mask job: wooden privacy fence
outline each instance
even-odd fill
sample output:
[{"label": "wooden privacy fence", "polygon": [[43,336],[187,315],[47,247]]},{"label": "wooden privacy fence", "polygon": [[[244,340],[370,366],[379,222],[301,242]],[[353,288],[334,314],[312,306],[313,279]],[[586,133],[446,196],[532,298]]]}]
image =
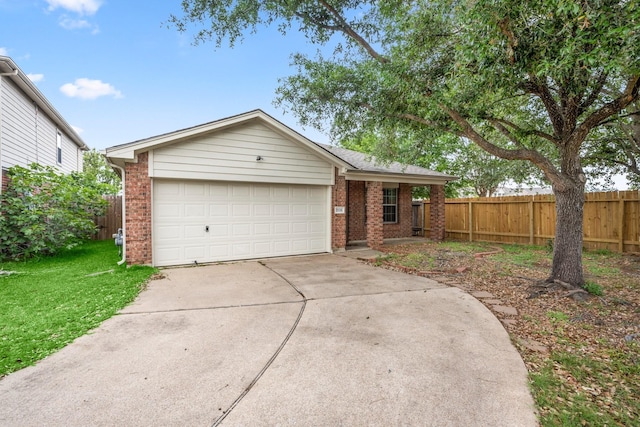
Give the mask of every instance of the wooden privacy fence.
[{"label": "wooden privacy fence", "polygon": [[[534,196],[518,196],[479,198],[446,199],[445,212],[446,238],[460,240],[544,245],[554,238],[556,216],[555,207],[555,199],[553,195],[538,195]],[[590,193],[585,194],[584,219],[584,247],[588,249],[606,249],[618,252],[640,252],[640,203],[638,191]],[[429,231],[429,201],[424,201],[424,229]]]},{"label": "wooden privacy fence", "polygon": [[103,196],[109,203],[106,214],[103,216],[95,217],[94,221],[99,229],[98,233],[94,236],[94,240],[100,240],[111,239],[113,234],[117,233],[118,229],[122,227],[122,196],[109,195],[111,196]]}]

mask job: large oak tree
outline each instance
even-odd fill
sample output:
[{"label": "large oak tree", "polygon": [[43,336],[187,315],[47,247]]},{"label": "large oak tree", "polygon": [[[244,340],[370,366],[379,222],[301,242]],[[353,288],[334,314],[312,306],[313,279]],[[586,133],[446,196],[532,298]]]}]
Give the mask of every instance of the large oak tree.
[{"label": "large oak tree", "polygon": [[294,30],[304,33],[310,42],[324,47],[313,57],[297,54],[292,57],[298,73],[281,81],[277,100],[297,114],[303,124],[329,125],[336,138],[356,137],[359,131],[380,133],[388,146],[380,152],[393,154],[391,147],[405,135],[413,135],[416,148],[422,150],[444,132],[472,141],[490,154],[508,160],[525,160],[539,168],[552,186],[556,198],[557,218],[553,262],[549,279],[584,285],[581,254],[585,179],[582,162],[584,142],[590,132],[615,117],[638,97],[640,65],[640,6],[637,0],[480,0],[384,1],[326,0],[182,0],[184,15],[170,18],[179,31],[189,31],[192,24],[196,25],[195,42],[214,40],[218,45],[235,42],[264,25],[276,25],[285,34]]}]

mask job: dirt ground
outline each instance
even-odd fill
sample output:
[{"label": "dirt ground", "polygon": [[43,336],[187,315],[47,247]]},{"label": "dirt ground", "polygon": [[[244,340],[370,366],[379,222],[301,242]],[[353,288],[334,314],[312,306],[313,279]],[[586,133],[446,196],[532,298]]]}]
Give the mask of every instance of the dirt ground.
[{"label": "dirt ground", "polygon": [[507,246],[484,244],[440,244],[426,242],[385,247],[386,256],[373,262],[381,266],[433,278],[453,286],[458,286],[475,295],[501,320],[521,354],[529,371],[534,395],[538,404],[543,425],[562,425],[571,421],[571,414],[579,408],[587,412],[577,416],[580,421],[577,425],[628,425],[628,420],[640,420],[640,377],[640,254],[621,255],[605,252],[584,253],[583,260],[587,287],[591,292],[573,291],[560,284],[544,285],[551,266],[551,254],[548,248]]}]

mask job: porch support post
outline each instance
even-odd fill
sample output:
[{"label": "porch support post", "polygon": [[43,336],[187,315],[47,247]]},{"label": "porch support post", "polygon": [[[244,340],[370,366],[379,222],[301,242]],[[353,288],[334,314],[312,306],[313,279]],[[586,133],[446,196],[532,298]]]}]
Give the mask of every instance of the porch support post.
[{"label": "porch support post", "polygon": [[383,233],[383,199],[382,182],[367,182],[366,200],[367,206],[366,205],[367,219],[366,223],[367,241],[368,247],[372,249],[378,249],[382,247],[384,238]]},{"label": "porch support post", "polygon": [[444,185],[430,185],[430,238],[434,241],[443,241],[445,238],[445,204]]}]

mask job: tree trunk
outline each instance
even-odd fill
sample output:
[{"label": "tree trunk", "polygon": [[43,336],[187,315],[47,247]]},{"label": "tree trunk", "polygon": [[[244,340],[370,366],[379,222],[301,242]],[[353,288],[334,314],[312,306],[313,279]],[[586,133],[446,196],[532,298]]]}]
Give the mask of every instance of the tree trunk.
[{"label": "tree trunk", "polygon": [[557,191],[554,187],[554,192],[556,200],[556,223],[553,260],[551,275],[548,281],[559,280],[577,286],[584,286],[584,280],[582,262],[583,234],[584,184],[578,183],[570,186],[564,191]]}]

